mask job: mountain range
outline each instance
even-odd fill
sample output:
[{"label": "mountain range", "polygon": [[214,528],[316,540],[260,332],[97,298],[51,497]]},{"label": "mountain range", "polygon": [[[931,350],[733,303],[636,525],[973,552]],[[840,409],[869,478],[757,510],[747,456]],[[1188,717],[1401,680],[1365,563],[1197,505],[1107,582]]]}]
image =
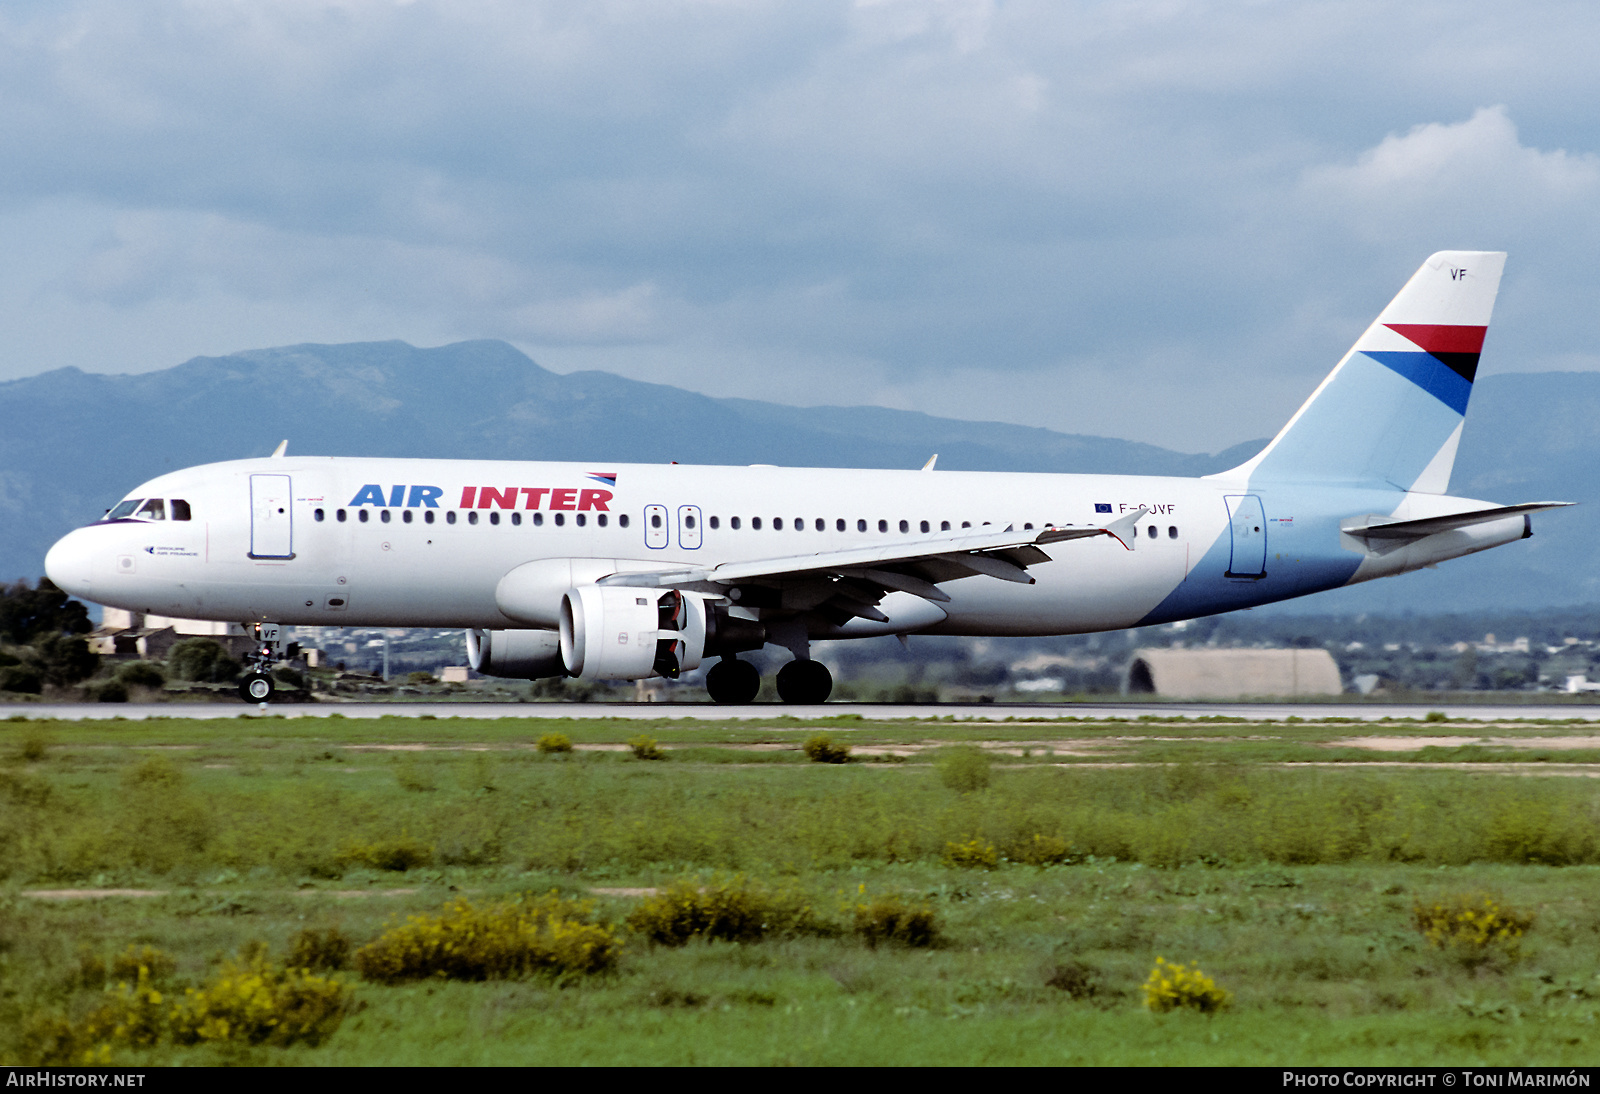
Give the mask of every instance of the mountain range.
[{"label": "mountain range", "polygon": [[[92,520],[142,480],[166,471],[207,462],[266,455],[285,437],[292,452],[328,455],[915,468],[937,451],[939,469],[1201,475],[1236,466],[1265,444],[1257,438],[1216,454],[1185,454],[1138,442],[870,407],[795,407],[703,395],[599,372],[555,375],[503,341],[473,341],[426,349],[397,342],[286,346],[194,359],[169,369],[135,375],[90,374],[71,367],[0,384],[0,577],[36,577],[49,544],[69,529]],[[1503,502],[1550,499],[1590,502],[1597,500],[1592,468],[1600,464],[1600,373],[1490,375],[1477,382],[1451,492]],[[1536,538],[1430,571],[1296,602],[1294,610],[1435,612],[1600,602],[1600,578],[1587,545],[1600,528],[1600,506],[1536,517]]]}]

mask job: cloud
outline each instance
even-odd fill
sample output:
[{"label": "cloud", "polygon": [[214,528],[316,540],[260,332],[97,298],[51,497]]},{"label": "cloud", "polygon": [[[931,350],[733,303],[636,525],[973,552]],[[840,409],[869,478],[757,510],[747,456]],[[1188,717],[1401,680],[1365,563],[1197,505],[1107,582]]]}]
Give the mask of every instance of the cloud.
[{"label": "cloud", "polygon": [[1468,120],[1454,124],[1429,123],[1415,126],[1403,135],[1389,135],[1350,164],[1323,165],[1306,172],[1305,188],[1309,201],[1329,203],[1368,231],[1388,238],[1421,215],[1435,226],[1439,221],[1474,222],[1493,231],[1532,228],[1554,216],[1570,223],[1574,212],[1592,204],[1600,189],[1600,157],[1592,153],[1571,154],[1561,149],[1546,151],[1523,145],[1505,106],[1479,108]]},{"label": "cloud", "polygon": [[196,354],[311,340],[509,338],[557,368],[598,367],[711,392],[818,402],[877,402],[1214,448],[1273,430],[1424,256],[1442,246],[1502,246],[1514,252],[1503,310],[1519,367],[1583,361],[1596,333],[1588,255],[1596,242],[1597,73],[1588,56],[1600,13],[1543,3],[1513,10],[1485,2],[1318,0],[1296,5],[1149,0],[1121,3],[774,0],[290,0],[270,5],[72,0],[0,11],[0,239],[17,260],[0,274],[0,319],[12,337],[0,378],[53,365],[151,369]]}]

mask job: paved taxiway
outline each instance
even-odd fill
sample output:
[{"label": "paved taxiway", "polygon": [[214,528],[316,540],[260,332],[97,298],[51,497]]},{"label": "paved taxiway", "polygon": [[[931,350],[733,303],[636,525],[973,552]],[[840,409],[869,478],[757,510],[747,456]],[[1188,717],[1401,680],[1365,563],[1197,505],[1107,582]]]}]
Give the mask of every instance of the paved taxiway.
[{"label": "paved taxiway", "polygon": [[[336,713],[348,718],[407,717],[508,718],[771,720],[779,718],[811,719],[856,716],[866,720],[951,719],[980,721],[1221,717],[1246,721],[1281,721],[1291,716],[1307,720],[1333,718],[1378,721],[1385,719],[1420,719],[1437,710],[1453,722],[1500,722],[1551,719],[1600,722],[1600,705],[1359,704],[1128,704],[881,704],[835,703],[820,705],[757,704],[725,707],[708,703],[376,703],[342,702],[310,704],[272,704],[267,713],[289,717],[318,717]],[[70,720],[174,718],[221,718],[259,714],[259,708],[240,703],[100,704],[0,704],[0,720],[18,714],[29,718]]]}]

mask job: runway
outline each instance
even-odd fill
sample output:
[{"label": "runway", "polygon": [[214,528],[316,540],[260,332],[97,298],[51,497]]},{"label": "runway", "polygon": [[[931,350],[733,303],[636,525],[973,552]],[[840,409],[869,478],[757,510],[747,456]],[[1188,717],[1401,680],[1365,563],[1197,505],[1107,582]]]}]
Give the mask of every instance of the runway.
[{"label": "runway", "polygon": [[[1370,722],[1425,718],[1430,712],[1442,712],[1449,722],[1600,721],[1600,704],[1489,705],[1485,704],[1115,703],[1085,704],[906,704],[834,703],[814,705],[758,704],[721,706],[709,703],[518,703],[428,702],[384,703],[332,702],[311,704],[271,704],[265,714],[292,718],[323,717],[337,713],[345,718],[418,717],[490,719],[501,718],[756,721],[858,718],[869,721],[950,719],[975,722],[1221,718],[1242,721],[1279,722],[1291,717],[1307,720],[1336,719]],[[14,716],[43,720],[73,720],[260,717],[260,708],[239,703],[73,704],[18,703],[0,705],[0,721]]]}]

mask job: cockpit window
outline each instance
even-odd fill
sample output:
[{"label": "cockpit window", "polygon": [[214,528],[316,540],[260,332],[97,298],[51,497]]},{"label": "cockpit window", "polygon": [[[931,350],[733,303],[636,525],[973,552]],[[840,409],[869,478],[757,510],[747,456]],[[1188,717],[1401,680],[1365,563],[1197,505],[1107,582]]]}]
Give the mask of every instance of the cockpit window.
[{"label": "cockpit window", "polygon": [[171,509],[171,519],[175,521],[191,521],[191,511],[189,503],[182,499],[172,499],[170,503]]},{"label": "cockpit window", "polygon": [[165,520],[165,507],[163,499],[153,498],[146,501],[144,505],[135,513],[136,517],[154,521]]},{"label": "cockpit window", "polygon": [[106,514],[104,519],[111,520],[121,519],[130,516],[141,503],[143,499],[130,499],[120,503]]}]

